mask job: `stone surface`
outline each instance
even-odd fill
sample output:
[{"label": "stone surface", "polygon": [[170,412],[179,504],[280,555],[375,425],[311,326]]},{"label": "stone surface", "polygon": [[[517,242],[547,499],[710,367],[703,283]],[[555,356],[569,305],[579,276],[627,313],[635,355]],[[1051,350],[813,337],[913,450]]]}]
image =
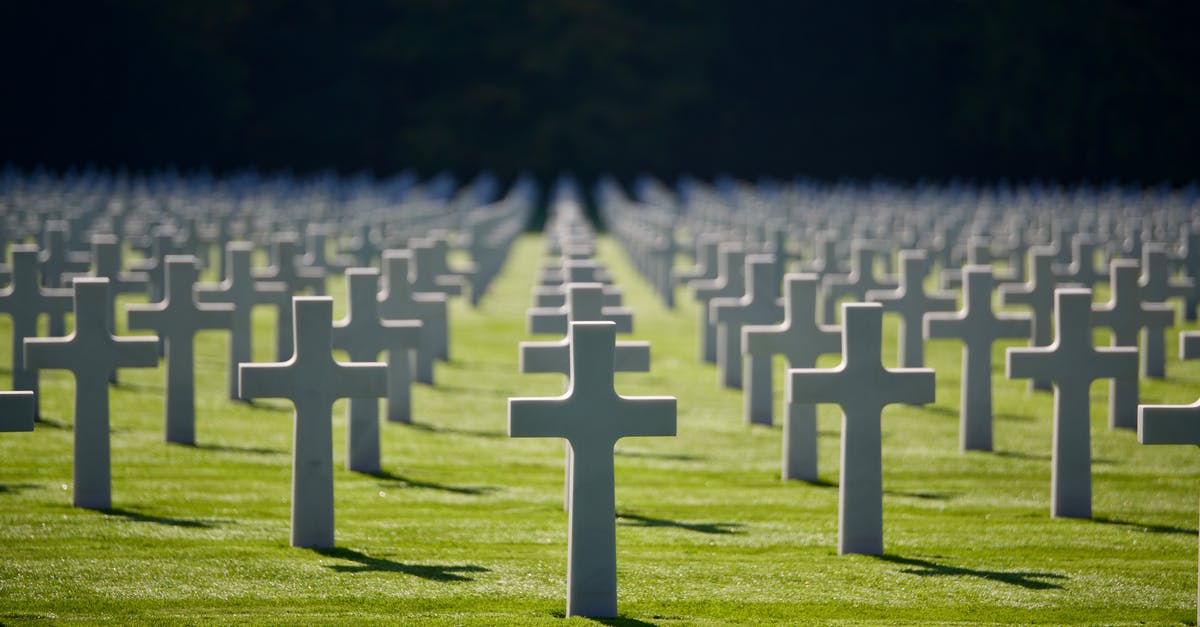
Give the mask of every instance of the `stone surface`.
[{"label": "stone surface", "polygon": [[[413,293],[408,270],[411,255],[408,251],[385,250],[382,257],[383,263],[381,288],[377,296],[380,314],[387,320],[416,320],[421,322],[420,345],[411,364],[416,381],[429,384],[434,383],[434,361],[441,345],[448,344],[448,311],[445,293]],[[388,409],[389,420],[402,421],[403,407]]]},{"label": "stone surface", "polygon": [[569,389],[563,396],[548,398],[509,398],[508,403],[508,432],[511,437],[555,437],[567,439],[572,452],[570,463],[567,599],[566,616],[612,617],[617,615],[614,470],[613,448],[619,438],[634,436],[674,436],[676,429],[676,400],[672,397],[625,397],[616,393],[613,382],[615,324],[610,322],[576,322],[570,324],[571,368]]},{"label": "stone surface", "polygon": [[[553,308],[532,308],[526,313],[527,332],[531,334],[544,334],[565,335],[570,320],[585,321],[597,321],[606,320],[615,323],[618,333],[633,333],[633,311],[624,307],[603,306],[603,285],[596,283],[569,283],[567,288],[569,292],[568,301],[564,306]],[[575,293],[575,289],[580,286],[586,286],[586,292]]]},{"label": "stone surface", "polygon": [[988,451],[993,449],[992,388],[992,344],[1002,338],[1029,338],[1031,331],[1030,316],[1023,314],[995,314],[992,308],[994,282],[991,267],[969,265],[962,269],[964,304],[962,309],[954,313],[928,313],[924,319],[926,338],[953,338],[962,340],[960,416],[960,449]]},{"label": "stone surface", "polygon": [[11,284],[0,291],[0,311],[10,315],[12,330],[12,386],[15,390],[38,391],[38,370],[25,365],[23,343],[26,338],[37,337],[38,316],[53,312],[64,313],[70,309],[72,301],[72,290],[65,288],[42,288],[38,276],[38,248],[31,245],[20,245],[11,247]]},{"label": "stone surface", "polygon": [[34,430],[36,401],[35,394],[31,391],[5,391],[0,393],[0,432],[28,432]]},{"label": "stone surface", "polygon": [[156,366],[158,362],[157,337],[114,337],[107,328],[108,280],[100,278],[76,278],[74,282],[74,330],[69,336],[52,338],[29,338],[24,341],[25,362],[30,369],[63,369],[73,373],[75,380],[73,479],[74,485],[73,504],[77,507],[103,510],[111,508],[111,477],[108,375],[115,368]]},{"label": "stone surface", "polygon": [[751,255],[746,257],[746,293],[738,298],[716,298],[709,303],[710,311],[709,317],[717,325],[717,358],[718,384],[733,389],[741,389],[744,377],[755,382],[751,385],[770,386],[771,370],[770,358],[766,356],[753,356],[747,360],[743,369],[742,331],[743,326],[778,323],[785,314],[779,302],[781,277],[778,273],[778,265],[772,255]]},{"label": "stone surface", "polygon": [[717,329],[715,323],[711,318],[709,304],[713,299],[723,297],[739,297],[745,292],[744,260],[745,253],[740,243],[728,242],[719,245],[718,256],[718,277],[712,280],[691,282],[690,286],[694,297],[697,302],[700,316],[698,327],[700,344],[700,356],[702,360],[711,363],[716,363],[717,355]]},{"label": "stone surface", "polygon": [[[1053,265],[1057,252],[1054,248],[1046,246],[1035,246],[1028,250],[1029,265],[1028,280],[1023,284],[1018,285],[1010,284],[1001,285],[999,289],[1001,303],[1006,306],[1025,305],[1030,309],[1032,346],[1048,346],[1053,342],[1054,332],[1054,294],[1056,287],[1074,287],[1074,284],[1058,284],[1053,271]],[[1053,387],[1050,380],[1038,377],[1030,378],[1030,390],[1049,390]]]},{"label": "stone surface", "polygon": [[277,398],[290,400],[294,405],[294,421],[291,520],[291,546],[326,548],[334,546],[334,519],[331,405],[339,398],[377,398],[386,395],[387,375],[384,364],[338,362],[332,358],[332,299],[327,297],[297,297],[293,299],[294,316],[294,353],[286,362],[265,364],[241,364],[239,371],[241,396],[246,399]]},{"label": "stone surface", "polygon": [[1006,373],[1009,378],[1041,377],[1051,381],[1055,387],[1054,400],[1051,504],[1052,517],[1091,518],[1091,464],[1089,402],[1088,388],[1096,378],[1137,377],[1137,348],[1098,348],[1093,347],[1091,311],[1091,290],[1080,288],[1059,288],[1055,294],[1055,340],[1049,347],[1007,348]]},{"label": "stone surface", "polygon": [[[788,274],[784,282],[784,320],[780,325],[743,327],[742,347],[749,355],[769,358],[778,353],[786,357],[789,368],[813,368],[821,354],[838,353],[841,349],[841,329],[835,326],[818,324],[816,319],[820,281],[815,274]],[[782,478],[814,482],[818,480],[818,465],[816,405],[804,402],[786,402],[783,426]],[[750,377],[744,392],[743,418],[749,423],[772,424],[773,394],[770,386],[761,385]]]},{"label": "stone surface", "polygon": [[166,442],[191,445],[195,443],[195,404],[194,339],[197,332],[204,329],[230,329],[233,319],[233,304],[198,304],[192,295],[198,274],[198,259],[193,256],[168,256],[166,260],[164,300],[157,303],[128,305],[127,310],[127,322],[130,330],[154,330],[165,345],[164,431]]},{"label": "stone surface", "polygon": [[923,317],[927,312],[950,311],[956,307],[955,295],[941,291],[925,294],[924,283],[930,269],[930,263],[923,251],[915,250],[904,250],[899,253],[900,270],[898,287],[893,290],[873,290],[866,293],[866,300],[882,304],[885,311],[898,313],[900,320],[898,355],[899,367],[918,368],[924,366],[924,350]]},{"label": "stone surface", "polygon": [[874,303],[842,304],[842,364],[832,369],[793,369],[788,371],[786,396],[789,403],[832,403],[840,406],[843,412],[839,491],[839,553],[878,555],[883,553],[881,414],[884,407],[893,403],[920,404],[933,402],[935,393],[935,377],[932,369],[887,369],[882,366],[880,358],[882,339],[882,306]]}]

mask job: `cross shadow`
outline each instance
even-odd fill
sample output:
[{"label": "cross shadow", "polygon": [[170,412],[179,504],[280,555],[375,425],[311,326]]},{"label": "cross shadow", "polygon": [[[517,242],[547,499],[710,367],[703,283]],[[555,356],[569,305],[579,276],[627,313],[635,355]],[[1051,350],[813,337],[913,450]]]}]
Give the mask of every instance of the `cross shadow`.
[{"label": "cross shadow", "polygon": [[181,445],[200,450],[219,452],[240,453],[260,455],[281,455],[287,453],[284,450],[266,447],[242,446],[213,443],[201,443],[190,445]]},{"label": "cross shadow", "polygon": [[1032,415],[1018,414],[1003,412],[995,412],[993,416],[995,420],[1001,420],[1015,422],[1032,422],[1038,419],[1037,417]]},{"label": "cross shadow", "polygon": [[324,556],[355,562],[355,564],[330,564],[325,566],[332,570],[345,573],[386,572],[406,574],[433,581],[448,582],[466,582],[474,579],[461,573],[473,573],[490,572],[490,569],[475,565],[459,565],[407,564],[388,559],[372,557],[356,550],[345,548],[316,548],[312,551]]},{"label": "cross shadow", "polygon": [[426,481],[421,481],[393,473],[385,470],[373,473],[366,473],[370,476],[387,481],[389,483],[381,483],[380,487],[403,488],[413,488],[428,489],[466,495],[478,496],[496,492],[499,488],[492,486],[455,486]]},{"label": "cross shadow", "polygon": [[935,491],[913,491],[891,490],[883,490],[884,494],[925,500],[947,501],[958,497],[959,493],[955,492]]},{"label": "cross shadow", "polygon": [[[813,480],[808,480],[796,478],[794,479],[790,479],[784,484],[802,484],[820,488],[835,488],[839,487],[838,482],[820,478]],[[778,477],[778,473],[772,473],[772,477]]]},{"label": "cross shadow", "polygon": [[218,526],[216,522],[229,522],[227,521],[209,521],[194,519],[164,517],[152,515],[121,508],[111,508],[103,510],[97,510],[106,515],[120,517],[132,522],[147,522],[179,527],[196,528],[214,528]]},{"label": "cross shadow", "polygon": [[589,618],[589,620],[602,625],[617,627],[640,626],[654,626],[658,624],[629,617],[618,616],[609,618]]},{"label": "cross shadow", "polygon": [[294,413],[294,405],[285,401],[269,401],[265,402],[252,400],[242,399],[245,404],[254,408],[261,410],[283,413]]},{"label": "cross shadow", "polygon": [[682,454],[656,453],[637,451],[615,450],[615,455],[624,457],[654,459],[674,461],[701,461],[705,458],[701,456]]},{"label": "cross shadow", "polygon": [[702,533],[726,535],[731,534],[742,534],[746,532],[740,530],[744,525],[740,523],[721,522],[703,523],[688,523],[666,519],[649,517],[628,512],[617,512],[617,517],[622,525],[644,527],[670,527]]},{"label": "cross shadow", "polygon": [[69,431],[73,429],[70,424],[61,421],[43,416],[39,416],[35,418],[35,430],[38,428],[46,428]]},{"label": "cross shadow", "polygon": [[116,383],[109,384],[114,388],[134,392],[155,392],[162,393],[165,387],[160,384],[136,383],[120,380]]},{"label": "cross shadow", "polygon": [[1200,531],[1194,528],[1190,528],[1165,525],[1160,525],[1115,519],[1106,517],[1093,517],[1093,521],[1099,523],[1113,525],[1125,526],[1136,529],[1143,532],[1161,534],[1178,534],[1183,535],[1196,536]]},{"label": "cross shadow", "polygon": [[457,395],[463,395],[490,396],[494,395],[507,397],[517,395],[516,391],[510,388],[473,387],[442,384],[437,384],[432,386],[436,390],[442,391]]},{"label": "cross shadow", "polygon": [[918,576],[962,576],[973,577],[1021,587],[1033,590],[1062,589],[1062,585],[1047,580],[1067,580],[1066,576],[1053,573],[1020,571],[1016,572],[983,570],[952,566],[921,559],[907,558],[892,554],[879,555],[880,560],[911,567],[900,570],[901,572]]},{"label": "cross shadow", "polygon": [[440,426],[431,424],[411,422],[404,425],[410,428],[433,433],[445,433],[450,434],[484,438],[508,438],[506,432],[486,430],[474,430]]},{"label": "cross shadow", "polygon": [[20,494],[27,491],[42,488],[42,486],[38,484],[26,483],[20,484],[0,484],[0,494]]},{"label": "cross shadow", "polygon": [[1052,460],[1050,455],[1028,453],[1019,451],[1004,451],[999,450],[993,451],[993,455],[1000,457],[1031,461],[1037,461],[1048,462]]}]

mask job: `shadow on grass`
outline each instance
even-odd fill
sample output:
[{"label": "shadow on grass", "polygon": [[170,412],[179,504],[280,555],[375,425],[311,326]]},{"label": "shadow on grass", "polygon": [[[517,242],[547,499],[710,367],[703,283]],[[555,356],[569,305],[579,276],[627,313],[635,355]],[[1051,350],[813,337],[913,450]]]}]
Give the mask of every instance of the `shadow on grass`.
[{"label": "shadow on grass", "polygon": [[383,479],[387,483],[381,483],[379,487],[402,488],[406,489],[411,488],[428,489],[466,495],[478,496],[497,492],[499,488],[492,486],[455,486],[427,481],[422,481],[396,474],[386,470],[366,474],[379,479]]},{"label": "shadow on grass", "polygon": [[192,445],[180,445],[185,447],[208,451],[260,455],[282,455],[286,453],[284,450],[266,447],[242,446],[213,443],[200,443]]},{"label": "shadow on grass", "polygon": [[409,428],[434,433],[442,433],[484,438],[508,438],[507,433],[500,431],[463,429],[451,427],[447,427],[424,423],[398,423]]},{"label": "shadow on grass", "polygon": [[[654,626],[659,623],[648,622],[638,619],[620,616],[614,617],[592,617],[574,616],[576,618],[602,625],[617,626]],[[562,619],[566,618],[565,611],[553,611],[551,615],[557,618]]]},{"label": "shadow on grass", "polygon": [[943,491],[913,491],[891,490],[883,490],[884,494],[888,495],[912,498],[924,500],[948,501],[958,497],[962,493]]},{"label": "shadow on grass", "polygon": [[164,517],[147,514],[123,508],[112,508],[98,511],[106,515],[120,517],[132,522],[146,522],[179,527],[194,528],[216,528],[218,522],[229,522],[227,521],[208,521],[195,519]]},{"label": "shadow on grass", "polygon": [[691,523],[666,519],[649,517],[629,512],[618,512],[617,517],[621,525],[643,527],[671,527],[701,533],[727,535],[733,534],[738,535],[746,533],[739,528],[745,526],[740,523],[723,522]]},{"label": "shadow on grass", "polygon": [[887,562],[911,567],[899,571],[918,576],[943,576],[974,577],[1035,590],[1062,589],[1060,584],[1045,580],[1065,580],[1069,578],[1059,574],[1043,572],[1011,571],[995,571],[974,569],[947,565],[921,559],[907,558],[892,554],[884,554],[878,558]]},{"label": "shadow on grass", "polygon": [[998,450],[993,452],[993,455],[999,457],[1022,460],[1048,462],[1052,460],[1050,455],[1028,453],[1019,451],[1006,451]]},{"label": "shadow on grass", "polygon": [[69,431],[72,430],[72,425],[56,419],[43,416],[37,416],[35,419],[35,430],[42,428],[46,428]]},{"label": "shadow on grass", "polygon": [[245,400],[241,400],[247,405],[256,409],[281,413],[294,413],[294,405],[285,401],[267,401]]},{"label": "shadow on grass", "polygon": [[625,457],[655,459],[673,461],[703,461],[704,457],[695,455],[681,454],[657,453],[638,451],[616,450],[614,455]]},{"label": "shadow on grass", "polygon": [[142,383],[123,381],[119,381],[115,383],[111,383],[112,387],[118,390],[134,392],[156,392],[161,394],[165,388],[162,384]]},{"label": "shadow on grass", "polygon": [[456,395],[493,396],[504,396],[502,397],[516,396],[517,392],[511,388],[503,387],[484,387],[464,386],[444,384],[438,384],[431,387],[435,390]]},{"label": "shadow on grass", "polygon": [[30,490],[40,489],[44,487],[38,484],[28,483],[22,483],[20,484],[0,484],[0,494],[20,494]]},{"label": "shadow on grass", "polygon": [[324,556],[351,561],[356,564],[333,564],[325,566],[337,572],[350,573],[377,572],[390,572],[410,575],[433,581],[448,582],[466,582],[474,579],[461,573],[474,573],[491,572],[487,568],[475,565],[407,564],[388,559],[372,557],[356,550],[345,548],[317,548],[312,551]]},{"label": "shadow on grass", "polygon": [[1161,525],[1122,520],[1105,517],[1095,517],[1091,520],[1098,523],[1129,527],[1146,533],[1165,534],[1178,534],[1183,535],[1196,536],[1200,531],[1194,528],[1190,528],[1165,525]]}]

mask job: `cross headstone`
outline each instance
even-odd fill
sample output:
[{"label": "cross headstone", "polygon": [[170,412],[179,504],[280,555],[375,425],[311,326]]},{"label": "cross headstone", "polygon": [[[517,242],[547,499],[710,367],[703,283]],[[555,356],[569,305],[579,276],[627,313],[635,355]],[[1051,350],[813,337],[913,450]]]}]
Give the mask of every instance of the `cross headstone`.
[{"label": "cross headstone", "polygon": [[1059,277],[1066,282],[1076,283],[1086,288],[1092,288],[1095,284],[1104,280],[1103,272],[1097,270],[1095,265],[1096,243],[1089,235],[1080,233],[1074,235],[1071,240],[1072,260]]},{"label": "cross headstone", "polygon": [[[89,254],[69,250],[69,222],[62,220],[52,220],[45,223],[42,238],[42,247],[39,253],[39,266],[43,286],[50,288],[61,288],[69,285],[68,275],[86,272],[90,264]],[[48,318],[48,333],[52,336],[65,336],[65,327],[64,312],[60,311],[47,312]]]},{"label": "cross headstone", "polygon": [[23,344],[25,338],[38,336],[38,316],[47,313],[65,313],[72,305],[72,291],[68,288],[42,288],[38,276],[38,248],[32,245],[19,245],[11,247],[12,263],[12,276],[10,286],[0,290],[0,311],[10,315],[12,330],[12,387],[16,390],[38,391],[38,374],[36,368],[30,368],[25,364]]},{"label": "cross headstone", "polygon": [[[1036,246],[1030,249],[1028,254],[1030,267],[1028,281],[1021,285],[1009,284],[1001,285],[999,289],[1002,304],[1008,306],[1021,304],[1028,306],[1031,313],[1032,346],[1049,346],[1053,340],[1054,295],[1057,283],[1053,271],[1053,264],[1058,251],[1054,247]],[[1053,387],[1049,379],[1035,377],[1030,379],[1030,390],[1049,390]]]},{"label": "cross headstone", "polygon": [[284,232],[273,235],[271,246],[271,265],[254,273],[255,279],[284,282],[293,294],[307,289],[316,294],[324,293],[325,286],[325,273],[323,268],[305,266],[300,262],[301,254],[298,236],[295,232]]},{"label": "cross headstone", "polygon": [[1179,357],[1184,360],[1193,359],[1200,359],[1200,331],[1188,331],[1179,333]]},{"label": "cross headstone", "polygon": [[676,431],[676,399],[672,397],[623,397],[614,390],[615,324],[610,322],[575,322],[570,325],[568,334],[571,348],[570,385],[566,395],[545,398],[509,398],[508,403],[508,432],[511,437],[559,437],[567,440],[572,452],[570,463],[567,616],[610,617],[617,615],[614,471],[613,448],[619,438],[634,436],[674,436]]},{"label": "cross headstone", "polygon": [[34,430],[36,401],[35,394],[30,391],[5,391],[0,393],[0,432],[28,432]]},{"label": "cross headstone", "polygon": [[[1163,344],[1162,336],[1166,328],[1173,324],[1175,315],[1174,308],[1166,303],[1142,302],[1139,292],[1138,279],[1140,271],[1138,261],[1131,259],[1116,259],[1110,263],[1110,301],[1092,307],[1092,319],[1095,326],[1109,328],[1111,332],[1111,345],[1138,348],[1140,336],[1146,340],[1140,353],[1142,374],[1148,372],[1148,359],[1166,360],[1161,352],[1152,356],[1149,350],[1150,336],[1158,335],[1157,345],[1161,348]],[[1139,382],[1137,377],[1117,377],[1110,380],[1110,401],[1109,424],[1110,428],[1136,429],[1139,397]],[[1163,368],[1159,362],[1158,369]]]},{"label": "cross headstone", "polygon": [[[1140,299],[1145,302],[1161,303],[1175,297],[1188,297],[1193,291],[1195,279],[1186,277],[1170,277],[1167,252],[1161,244],[1145,244],[1142,253],[1142,274],[1139,280],[1140,290]],[[1147,329],[1142,364],[1142,372],[1145,377],[1161,379],[1165,377],[1165,341],[1163,333]],[[1174,324],[1175,305],[1169,305],[1172,315],[1169,326]]]},{"label": "cross headstone", "polygon": [[73,503],[77,507],[103,510],[111,508],[111,479],[108,375],[114,368],[137,367],[154,367],[158,364],[157,337],[114,337],[107,328],[108,279],[99,278],[76,278],[74,282],[74,331],[65,337],[29,338],[24,341],[25,364],[31,369],[61,369],[71,371],[75,377]]},{"label": "cross headstone", "polygon": [[232,323],[233,306],[226,304],[198,304],[192,295],[198,273],[198,259],[193,256],[173,256],[166,257],[165,298],[159,303],[128,305],[127,310],[127,324],[131,330],[155,330],[165,346],[165,363],[166,377],[164,409],[165,438],[167,442],[191,445],[195,443],[195,402],[194,341],[196,332],[205,329],[229,329]]},{"label": "cross headstone", "polygon": [[714,280],[691,282],[693,297],[697,300],[700,317],[698,328],[700,336],[700,354],[702,361],[715,363],[717,358],[717,330],[715,321],[711,319],[709,304],[713,299],[723,297],[737,297],[743,295],[745,284],[744,265],[745,253],[740,243],[728,242],[720,245],[718,252],[718,277]]},{"label": "cross headstone", "polygon": [[[1179,444],[1200,446],[1200,400],[1189,405],[1143,405],[1138,408],[1138,442],[1145,445]],[[1200,621],[1200,590],[1198,590],[1198,617]]]},{"label": "cross headstone", "polygon": [[851,242],[851,271],[845,275],[828,275],[823,277],[824,321],[831,324],[835,321],[837,303],[841,298],[849,297],[857,301],[863,300],[869,291],[885,289],[893,289],[897,286],[893,281],[876,278],[874,271],[875,259],[879,253],[874,243],[866,240],[858,239]]},{"label": "cross headstone", "polygon": [[923,284],[931,265],[923,250],[905,250],[900,252],[899,286],[893,290],[875,290],[867,292],[866,299],[883,305],[885,311],[896,312],[900,317],[900,330],[898,348],[899,367],[918,368],[924,366],[923,316],[929,312],[954,310],[956,299],[953,294],[937,291],[926,295]]},{"label": "cross headstone", "polygon": [[709,302],[710,311],[709,318],[717,324],[717,350],[718,384],[728,388],[741,389],[744,380],[755,380],[754,385],[770,387],[771,365],[769,356],[750,357],[743,366],[742,336],[741,330],[744,326],[754,324],[773,324],[781,320],[784,312],[779,302],[781,277],[778,273],[778,267],[772,255],[750,255],[745,258],[746,292],[739,297],[716,298]]},{"label": "cross headstone", "polygon": [[[375,268],[351,268],[346,270],[347,298],[346,316],[333,325],[332,342],[334,348],[346,350],[352,362],[375,362],[381,352],[386,352],[387,378],[387,401],[392,421],[411,422],[410,388],[412,380],[410,353],[418,349],[420,341],[421,323],[415,320],[382,320],[376,298],[380,274]],[[352,398],[348,401],[346,469],[366,473],[378,473],[380,469],[379,403],[376,398]]]},{"label": "cross headstone", "polygon": [[[448,324],[446,295],[441,293],[416,293],[412,291],[408,270],[411,252],[399,250],[385,250],[382,256],[383,267],[381,289],[377,296],[380,314],[388,320],[418,320],[422,323],[420,343],[412,365],[416,381],[429,384],[434,383],[434,362],[440,345],[447,343]],[[388,409],[388,420],[403,422],[403,407]]]},{"label": "cross headstone", "polygon": [[[769,358],[775,354],[782,354],[787,360],[789,368],[814,368],[820,355],[839,352],[841,345],[841,331],[840,327],[818,324],[816,318],[820,278],[813,274],[788,274],[784,283],[784,322],[773,326],[747,326],[742,329],[742,348],[749,355]],[[818,478],[816,405],[804,402],[785,403],[783,429],[782,478],[815,482]],[[743,409],[745,421],[772,424],[773,394],[770,386],[762,385],[749,378],[745,389]]]},{"label": "cross headstone", "polygon": [[604,306],[602,298],[592,297],[593,293],[600,295],[597,289],[602,285],[595,283],[572,283],[568,285],[568,292],[578,286],[588,286],[588,297],[576,299],[573,303],[569,294],[567,303],[561,307],[529,309],[526,314],[527,330],[530,334],[548,334],[565,335],[570,320],[587,321],[596,321],[607,320],[615,323],[618,333],[632,333],[633,323],[633,313],[629,308]]},{"label": "cross headstone", "polygon": [[252,320],[253,308],[260,303],[275,307],[277,314],[277,325],[285,330],[290,339],[291,329],[291,296],[285,284],[279,282],[257,281],[252,277],[251,262],[254,246],[249,242],[234,241],[226,243],[225,254],[225,278],[218,284],[196,284],[194,296],[197,302],[229,304],[233,307],[230,332],[227,378],[227,392],[230,400],[240,400],[238,389],[238,364],[253,362],[253,339]]},{"label": "cross headstone", "polygon": [[294,405],[294,427],[291,520],[291,546],[327,548],[334,545],[333,465],[332,458],[332,405],[337,398],[379,398],[386,394],[387,374],[384,364],[338,362],[332,358],[332,299],[327,297],[294,297],[294,354],[286,362],[265,364],[241,364],[239,371],[241,396],[246,399],[279,398],[291,400]]},{"label": "cross headstone", "polygon": [[964,304],[962,309],[953,313],[930,313],[925,316],[925,335],[929,338],[956,338],[962,341],[960,420],[960,450],[992,451],[993,431],[992,408],[992,344],[1001,338],[1028,338],[1031,330],[1030,316],[1022,314],[995,314],[991,308],[994,285],[991,267],[969,265],[962,269]]},{"label": "cross headstone", "polygon": [[882,342],[882,306],[874,303],[842,304],[842,363],[833,369],[800,368],[788,371],[786,396],[788,403],[837,403],[842,409],[841,477],[839,483],[839,553],[878,555],[883,551],[882,497],[881,414],[884,407],[892,403],[919,404],[933,402],[935,394],[935,377],[933,369],[889,369],[882,366],[880,357]]},{"label": "cross headstone", "polygon": [[1092,291],[1084,288],[1059,288],[1055,294],[1055,340],[1049,347],[1007,348],[1006,373],[1009,378],[1044,377],[1055,385],[1054,399],[1051,510],[1052,517],[1091,518],[1091,471],[1089,387],[1096,378],[1137,377],[1137,348],[1097,348],[1093,347],[1091,309]]}]

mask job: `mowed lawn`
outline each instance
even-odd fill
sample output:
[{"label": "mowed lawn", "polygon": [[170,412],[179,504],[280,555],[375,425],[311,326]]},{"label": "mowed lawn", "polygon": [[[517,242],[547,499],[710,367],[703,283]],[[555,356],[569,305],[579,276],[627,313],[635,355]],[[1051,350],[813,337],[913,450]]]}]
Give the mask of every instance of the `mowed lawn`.
[{"label": "mowed lawn", "polygon": [[[128,369],[112,392],[113,511],[101,512],[71,508],[72,379],[61,371],[42,373],[43,420],[33,433],[0,433],[0,623],[211,623],[560,624],[565,608],[567,515],[563,511],[563,446],[554,439],[514,440],[506,436],[506,398],[561,394],[563,376],[518,374],[517,352],[536,271],[544,263],[542,237],[528,234],[517,241],[505,270],[479,309],[452,302],[451,361],[437,365],[435,386],[414,385],[414,425],[383,424],[383,473],[371,476],[344,470],[345,400],[333,406],[337,549],[313,550],[288,547],[292,412],[287,402],[231,403],[225,394],[226,335],[208,331],[197,339],[197,446],[166,445],[162,437],[163,371]],[[959,343],[928,342],[927,362],[937,370],[937,403],[926,407],[890,406],[883,415],[885,556],[836,555],[840,410],[822,405],[820,420],[821,482],[780,482],[781,426],[747,428],[741,420],[741,392],[718,387],[716,368],[697,360],[696,306],[681,289],[678,308],[664,309],[613,242],[604,237],[599,250],[635,312],[635,338],[651,341],[652,372],[617,375],[617,390],[628,395],[672,395],[678,398],[678,437],[622,439],[615,451],[620,619],[604,624],[1064,624],[1097,625],[1193,624],[1195,620],[1200,453],[1186,446],[1140,446],[1134,433],[1107,429],[1107,382],[1093,385],[1092,437],[1095,521],[1056,520],[1049,517],[1052,395],[1004,378],[1003,345],[994,348],[996,453],[958,452]],[[1145,402],[1190,403],[1200,396],[1200,364],[1178,361],[1174,330],[1168,337],[1167,380],[1141,382]],[[273,361],[273,312],[255,311],[257,361]],[[0,316],[0,384],[8,388],[9,321]],[[894,365],[896,320],[887,318],[885,364]],[[338,318],[344,309],[344,282],[330,281]],[[777,405],[783,389],[781,367],[776,376]]]}]

